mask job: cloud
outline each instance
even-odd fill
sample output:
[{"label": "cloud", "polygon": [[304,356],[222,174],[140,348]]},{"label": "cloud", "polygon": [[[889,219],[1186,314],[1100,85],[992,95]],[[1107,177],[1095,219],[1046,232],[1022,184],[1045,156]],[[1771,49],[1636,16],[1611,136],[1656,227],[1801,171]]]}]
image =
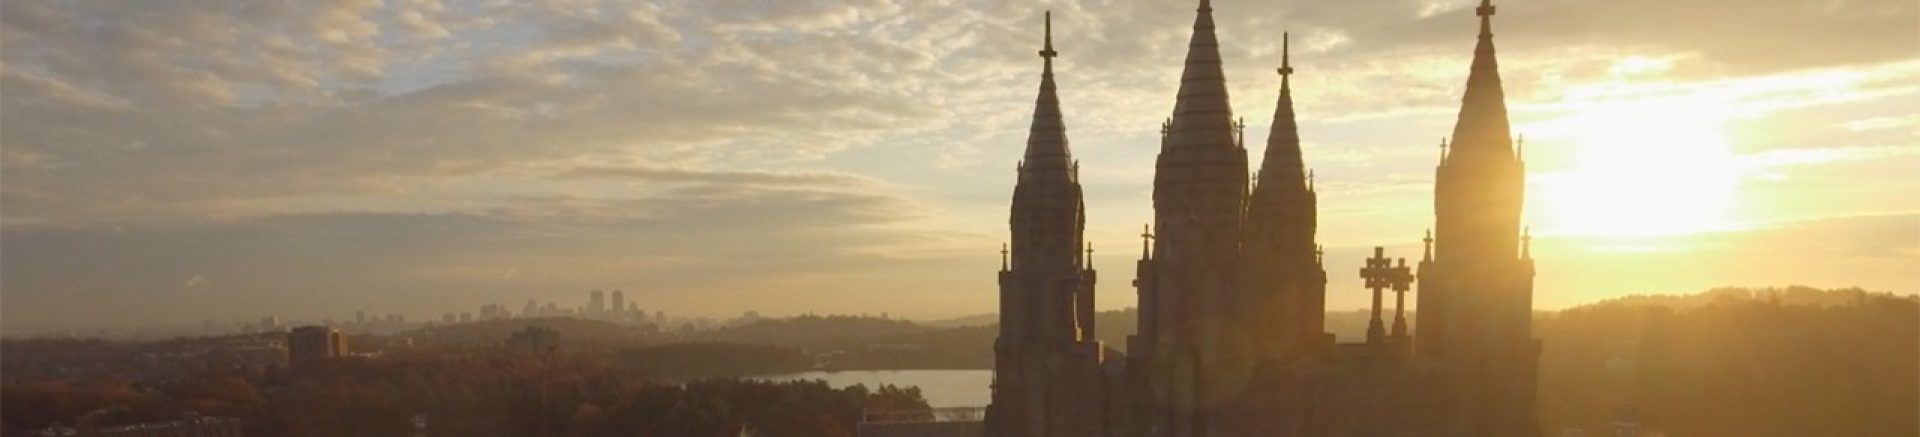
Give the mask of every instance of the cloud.
[{"label": "cloud", "polygon": [[[1146,206],[1155,128],[1169,112],[1192,19],[1192,2],[937,0],[730,0],[478,2],[335,0],[292,2],[159,0],[129,8],[109,3],[21,0],[0,5],[0,231],[8,247],[43,247],[70,260],[119,251],[88,270],[9,257],[8,309],[56,304],[15,298],[50,291],[118,295],[204,273],[212,290],[284,290],[261,268],[314,294],[340,289],[400,290],[449,298],[478,278],[555,287],[646,272],[667,288],[733,288],[758,294],[789,282],[823,290],[915,285],[903,272],[948,279],[925,292],[951,297],[992,285],[953,260],[997,239],[1038,76],[1041,12],[1052,8],[1062,98],[1077,157],[1083,160],[1095,234],[1132,235]],[[1841,77],[1848,94],[1814,81],[1740,96],[1775,113],[1733,123],[1771,124],[1742,153],[1827,147],[1910,148],[1910,120],[1879,120],[1887,109],[1832,115],[1837,107],[1869,107],[1913,92],[1915,39],[1885,37],[1910,33],[1917,7],[1903,0],[1745,1],[1738,15],[1713,0],[1545,1],[1503,3],[1495,26],[1516,123],[1557,115],[1585,100],[1714,89],[1781,78]],[[1420,185],[1430,177],[1432,145],[1452,121],[1475,29],[1471,1],[1259,2],[1216,1],[1231,93],[1257,133],[1272,114],[1281,31],[1293,32],[1296,93],[1309,157],[1330,193],[1325,233],[1345,242],[1418,231]],[[869,273],[848,268],[870,258],[887,259],[899,269]],[[1355,217],[1376,200],[1398,206]],[[370,253],[384,263],[332,259]],[[1124,281],[1108,281],[1110,295],[1124,295]],[[769,272],[747,281],[745,265]],[[322,268],[287,271],[297,261]]]},{"label": "cloud", "polygon": [[[253,217],[235,220],[117,228],[32,225],[0,227],[9,255],[0,266],[0,288],[7,291],[6,320],[24,326],[91,320],[125,324],[192,321],[208,313],[240,318],[263,313],[308,317],[370,305],[411,312],[445,310],[447,300],[465,302],[486,295],[516,300],[566,290],[616,286],[651,296],[685,293],[703,297],[704,302],[673,302],[679,308],[728,312],[727,303],[759,298],[769,306],[800,303],[814,286],[781,286],[783,278],[867,272],[923,263],[923,259],[873,255],[869,247],[904,244],[941,233],[916,224],[926,214],[925,207],[865,183],[862,189],[782,183],[779,177],[751,174],[674,177],[701,182],[634,197],[594,198],[551,195],[521,199],[507,207],[456,213],[339,212]],[[153,284],[183,284],[201,297],[168,300],[152,295]],[[866,292],[857,280],[837,284],[838,292]]]}]

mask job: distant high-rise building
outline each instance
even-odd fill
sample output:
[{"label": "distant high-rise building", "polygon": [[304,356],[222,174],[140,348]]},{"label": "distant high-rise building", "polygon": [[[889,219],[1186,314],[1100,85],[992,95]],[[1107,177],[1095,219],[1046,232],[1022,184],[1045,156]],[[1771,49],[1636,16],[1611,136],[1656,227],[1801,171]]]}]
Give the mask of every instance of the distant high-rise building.
[{"label": "distant high-rise building", "polygon": [[627,309],[625,302],[624,294],[622,290],[614,290],[611,295],[610,308],[612,312],[622,312]]},{"label": "distant high-rise building", "polygon": [[363,325],[367,323],[366,311],[362,310],[357,310],[355,317],[355,325]]},{"label": "distant high-rise building", "polygon": [[522,313],[522,318],[533,318],[540,317],[539,306],[535,300],[528,299]]},{"label": "distant high-rise building", "polygon": [[587,316],[596,316],[605,311],[605,293],[599,289],[591,291],[588,305],[585,310]]},{"label": "distant high-rise building", "polygon": [[325,326],[303,326],[292,330],[288,335],[288,356],[292,364],[296,366],[318,361],[342,357],[349,354],[346,336],[335,329]]},{"label": "distant high-rise building", "polygon": [[468,323],[472,321],[473,314],[468,312],[461,312],[458,317],[458,321],[461,323]]}]

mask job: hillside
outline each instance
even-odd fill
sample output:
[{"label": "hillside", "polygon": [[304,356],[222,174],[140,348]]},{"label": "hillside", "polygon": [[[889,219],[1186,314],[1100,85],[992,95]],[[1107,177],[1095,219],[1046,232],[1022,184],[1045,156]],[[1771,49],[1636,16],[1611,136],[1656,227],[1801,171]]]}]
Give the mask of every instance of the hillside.
[{"label": "hillside", "polygon": [[434,326],[404,333],[398,335],[412,340],[415,346],[440,346],[463,347],[494,346],[500,345],[514,332],[531,327],[549,328],[559,332],[562,346],[569,348],[612,348],[644,345],[662,341],[664,337],[649,330],[600,321],[571,318],[544,318],[540,319],[512,319]]},{"label": "hillside", "polygon": [[1824,291],[1799,286],[1785,289],[1718,289],[1696,295],[1629,297],[1573,308],[1541,317],[1534,332],[1543,341],[1539,390],[1542,422],[1548,432],[1573,426],[1602,431],[1621,409],[1636,409],[1645,428],[1680,435],[1800,436],[1805,435],[1920,435],[1920,326],[1920,300],[1852,289]]}]

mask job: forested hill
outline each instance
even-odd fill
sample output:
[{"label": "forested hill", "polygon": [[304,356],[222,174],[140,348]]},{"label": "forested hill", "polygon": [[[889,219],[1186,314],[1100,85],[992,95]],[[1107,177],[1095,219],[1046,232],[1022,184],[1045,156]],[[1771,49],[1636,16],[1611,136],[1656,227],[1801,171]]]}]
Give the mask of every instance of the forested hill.
[{"label": "forested hill", "polygon": [[1535,334],[1543,343],[1539,392],[1542,422],[1549,434],[1571,426],[1599,432],[1624,412],[1636,412],[1644,428],[1677,435],[1803,436],[1807,435],[1920,436],[1920,299],[1851,289],[1822,291],[1803,286],[1783,289],[1719,289],[1690,296],[1640,296],[1617,299],[1546,314],[1536,321]]}]

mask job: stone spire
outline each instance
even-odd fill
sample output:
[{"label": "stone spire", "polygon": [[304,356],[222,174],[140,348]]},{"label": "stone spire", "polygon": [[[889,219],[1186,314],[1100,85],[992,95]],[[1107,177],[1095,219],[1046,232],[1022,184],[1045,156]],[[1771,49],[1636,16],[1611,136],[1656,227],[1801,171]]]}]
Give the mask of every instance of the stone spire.
[{"label": "stone spire", "polygon": [[1452,136],[1454,155],[1469,156],[1493,155],[1498,156],[1511,156],[1512,148],[1510,131],[1501,80],[1499,75],[1490,21],[1496,10],[1490,0],[1482,0],[1481,5],[1475,10],[1480,19],[1480,31],[1457,123]]},{"label": "stone spire", "polygon": [[1037,53],[1043,58],[1043,71],[1024,158],[1022,181],[1031,177],[1048,178],[1066,178],[1071,176],[1071,156],[1053,72],[1053,58],[1059,56],[1052,43],[1050,10],[1046,14],[1045,34],[1043,49]]},{"label": "stone spire", "polygon": [[1232,116],[1210,2],[1202,0],[1199,5],[1182,76],[1171,126],[1172,134],[1170,147],[1202,147],[1234,144]]},{"label": "stone spire", "polygon": [[1277,70],[1282,79],[1278,100],[1259,177],[1263,183],[1256,193],[1267,189],[1269,184],[1276,184],[1270,188],[1288,191],[1297,191],[1305,188],[1304,164],[1290,87],[1290,77],[1294,70],[1290,65],[1289,44],[1290,37],[1283,33],[1283,53],[1282,66]]}]

